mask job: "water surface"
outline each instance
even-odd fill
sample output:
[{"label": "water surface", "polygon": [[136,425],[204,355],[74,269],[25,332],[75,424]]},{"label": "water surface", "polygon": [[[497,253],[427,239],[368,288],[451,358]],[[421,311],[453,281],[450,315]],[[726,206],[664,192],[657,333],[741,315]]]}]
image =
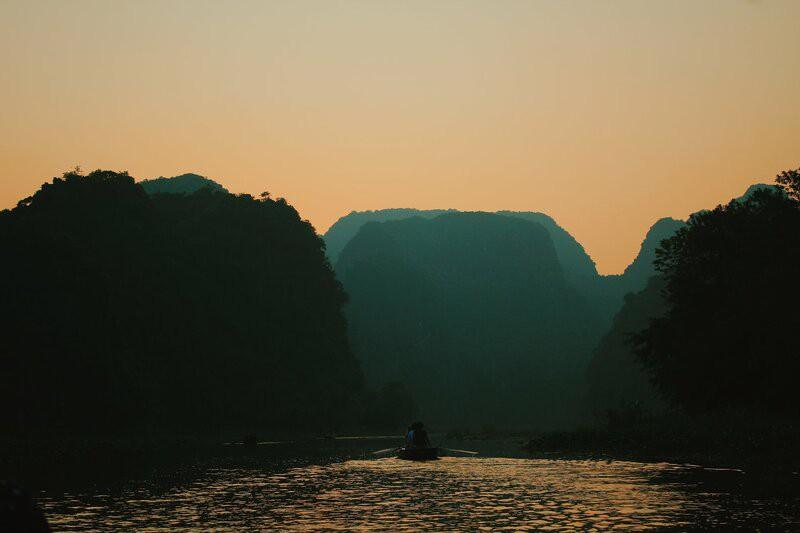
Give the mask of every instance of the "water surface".
[{"label": "water surface", "polygon": [[710,470],[695,466],[660,463],[496,457],[449,457],[430,462],[407,462],[395,458],[316,461],[291,460],[275,462],[263,457],[197,469],[173,484],[141,482],[111,493],[95,492],[43,494],[40,500],[55,530],[93,530],[120,529],[146,531],[165,531],[192,529],[309,531],[314,530],[514,530],[558,531],[624,529],[629,530],[767,528],[787,530],[800,528],[798,500],[795,496],[774,496],[742,489],[743,472]]}]

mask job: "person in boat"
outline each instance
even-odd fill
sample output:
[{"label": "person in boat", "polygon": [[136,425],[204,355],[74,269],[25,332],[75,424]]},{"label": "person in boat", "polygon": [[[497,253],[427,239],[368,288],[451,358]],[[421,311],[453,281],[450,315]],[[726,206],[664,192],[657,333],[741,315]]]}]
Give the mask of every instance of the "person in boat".
[{"label": "person in boat", "polygon": [[414,434],[413,425],[409,425],[405,436],[405,447],[409,447],[413,446],[414,442]]},{"label": "person in boat", "polygon": [[428,434],[423,423],[421,422],[415,422],[411,427],[410,435],[411,447],[418,448],[430,448],[431,446]]}]

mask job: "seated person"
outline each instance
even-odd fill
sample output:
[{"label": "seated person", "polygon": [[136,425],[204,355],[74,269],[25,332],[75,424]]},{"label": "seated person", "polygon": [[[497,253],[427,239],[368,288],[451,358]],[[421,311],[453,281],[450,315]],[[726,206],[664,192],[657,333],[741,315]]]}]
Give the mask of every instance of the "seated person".
[{"label": "seated person", "polygon": [[430,441],[426,430],[423,423],[419,422],[415,422],[411,427],[411,439],[413,447],[420,448],[427,448],[431,447]]}]

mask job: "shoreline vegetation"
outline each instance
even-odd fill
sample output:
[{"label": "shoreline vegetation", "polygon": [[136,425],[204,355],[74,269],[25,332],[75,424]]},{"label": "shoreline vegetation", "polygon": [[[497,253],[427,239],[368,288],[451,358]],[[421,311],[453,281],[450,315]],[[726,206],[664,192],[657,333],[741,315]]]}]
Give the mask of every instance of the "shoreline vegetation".
[{"label": "shoreline vegetation", "polygon": [[663,462],[695,464],[707,467],[738,469],[749,473],[766,474],[797,475],[800,468],[800,459],[797,454],[800,444],[800,434],[793,419],[774,419],[761,420],[757,423],[747,422],[749,416],[741,413],[731,413],[727,415],[688,417],[671,415],[660,416],[619,427],[599,427],[542,433],[532,437],[523,446],[530,453],[598,459],[631,460],[646,462]]},{"label": "shoreline vegetation", "polygon": [[298,449],[308,451],[310,455],[318,455],[327,449],[346,448],[349,441],[362,440],[379,441],[391,438],[402,440],[402,432],[398,431],[396,436],[353,431],[354,437],[332,435],[318,432],[285,430],[252,432],[252,428],[224,430],[218,433],[153,431],[112,434],[60,432],[40,432],[23,436],[19,435],[0,441],[0,479],[11,479],[25,486],[32,487],[54,485],[58,489],[62,483],[66,489],[72,484],[79,486],[115,485],[129,479],[145,478],[151,475],[176,475],[181,469],[192,468],[228,455],[245,455],[277,451],[289,455]]}]

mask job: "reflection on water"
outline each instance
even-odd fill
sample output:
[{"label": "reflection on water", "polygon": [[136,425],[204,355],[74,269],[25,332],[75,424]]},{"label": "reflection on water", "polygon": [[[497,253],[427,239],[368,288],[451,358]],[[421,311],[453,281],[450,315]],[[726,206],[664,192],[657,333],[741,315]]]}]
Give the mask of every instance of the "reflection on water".
[{"label": "reflection on water", "polygon": [[207,470],[194,480],[161,492],[142,488],[113,495],[43,497],[42,503],[55,530],[119,529],[154,530],[192,529],[331,530],[373,529],[392,530],[549,530],[701,528],[745,527],[758,525],[790,530],[800,525],[787,500],[755,499],[729,493],[710,491],[697,481],[696,468],[663,463],[653,464],[617,461],[545,460],[492,458],[445,458],[439,461],[419,463],[396,459],[362,460],[290,468],[279,471],[233,468]]}]

